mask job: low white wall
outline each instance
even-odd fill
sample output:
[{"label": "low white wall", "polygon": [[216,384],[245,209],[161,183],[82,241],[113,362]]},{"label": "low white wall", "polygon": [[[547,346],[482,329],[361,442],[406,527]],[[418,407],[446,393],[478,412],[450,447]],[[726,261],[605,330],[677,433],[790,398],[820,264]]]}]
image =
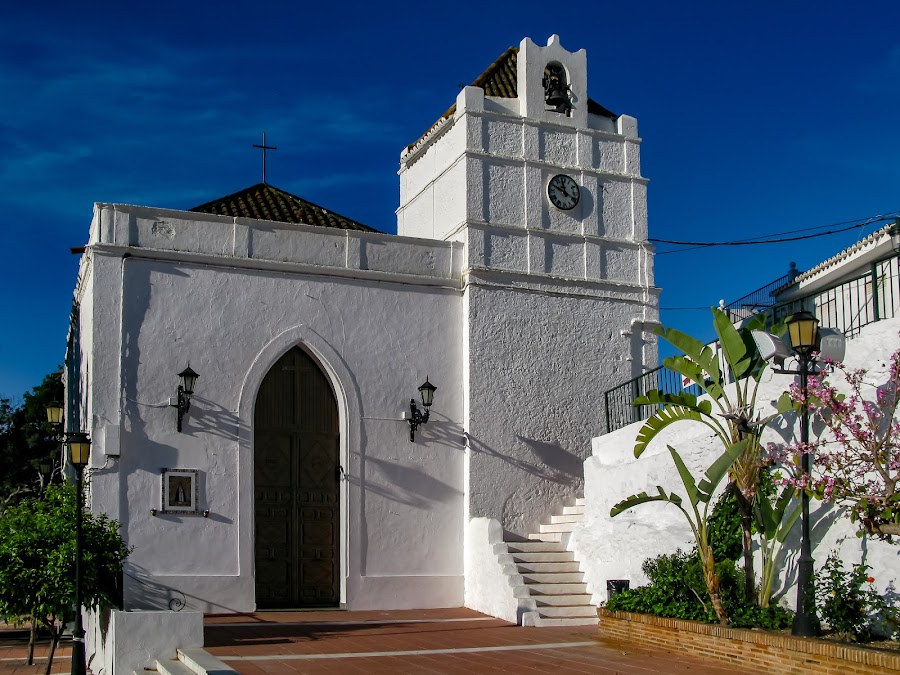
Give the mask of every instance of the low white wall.
[{"label": "low white wall", "polygon": [[467,524],[465,538],[465,607],[514,623],[521,623],[523,613],[536,611],[536,604],[527,591],[503,539],[503,530],[498,520],[481,517],[471,519]]},{"label": "low white wall", "polygon": [[203,613],[191,611],[137,611],[133,612],[113,610],[105,617],[100,614],[88,613],[88,655],[92,672],[98,675],[129,675],[151,670],[155,672],[157,659],[176,659],[178,648],[203,647]]},{"label": "low white wall", "polygon": [[[611,507],[626,497],[644,491],[652,494],[658,485],[686,496],[666,445],[675,447],[697,479],[724,449],[707,428],[699,423],[679,422],[660,433],[638,460],[633,455],[634,441],[642,423],[634,424],[592,440],[593,455],[585,463],[586,515],[575,531],[576,552],[597,604],[606,600],[606,579],[630,579],[632,588],[648,582],[640,567],[645,559],[680,548],[687,550],[693,547],[693,537],[684,516],[673,506],[661,503],[643,504],[614,518],[609,517]],[[855,526],[843,514],[843,510],[814,500],[811,504],[812,544],[817,569],[823,564],[831,551],[838,550],[848,569],[851,564],[864,563],[870,565],[880,593],[898,582],[897,556],[899,547],[878,540],[857,538]],[[869,369],[866,381],[881,384],[887,380],[891,353],[900,346],[900,319],[882,321],[864,328],[859,336],[847,342],[847,367]],[[793,608],[796,598],[797,559],[799,555],[800,527],[798,522],[785,544],[774,592],[774,598]],[[768,369],[759,388],[758,409],[764,414],[774,411],[774,403],[793,380],[793,376],[776,374]],[[794,415],[771,424],[763,436],[763,443],[792,441],[795,430],[799,435],[799,424]],[[829,381],[838,386],[843,377],[833,375]],[[755,569],[758,576],[761,565],[757,554]],[[813,425],[812,436],[822,431]]]}]

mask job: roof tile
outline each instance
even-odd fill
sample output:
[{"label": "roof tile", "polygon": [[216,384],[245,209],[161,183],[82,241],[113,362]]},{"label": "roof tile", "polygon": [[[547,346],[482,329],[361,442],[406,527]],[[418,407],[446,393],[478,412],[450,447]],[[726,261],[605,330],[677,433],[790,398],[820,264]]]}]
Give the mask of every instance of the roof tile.
[{"label": "roof tile", "polygon": [[378,231],[361,223],[340,215],[299,197],[264,183],[260,183],[248,188],[190,209],[190,211],[235,217],[242,217],[279,222],[294,223],[350,230],[373,232]]}]

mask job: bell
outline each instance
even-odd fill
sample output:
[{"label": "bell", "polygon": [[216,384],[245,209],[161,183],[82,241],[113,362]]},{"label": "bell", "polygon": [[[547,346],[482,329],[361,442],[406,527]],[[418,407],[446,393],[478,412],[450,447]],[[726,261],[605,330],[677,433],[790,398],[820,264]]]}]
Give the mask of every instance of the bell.
[{"label": "bell", "polygon": [[546,100],[547,104],[558,109],[562,107],[566,107],[568,104],[568,99],[564,92],[554,87],[547,95]]}]

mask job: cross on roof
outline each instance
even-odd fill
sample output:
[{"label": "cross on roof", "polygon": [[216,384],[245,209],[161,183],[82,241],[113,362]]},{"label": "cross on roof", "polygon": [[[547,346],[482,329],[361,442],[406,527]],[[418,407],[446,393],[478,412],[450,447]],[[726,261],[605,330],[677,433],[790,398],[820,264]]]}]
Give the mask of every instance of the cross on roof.
[{"label": "cross on roof", "polygon": [[277,150],[277,147],[271,146],[266,145],[266,134],[267,133],[263,132],[262,137],[262,145],[254,144],[253,145],[254,148],[260,148],[262,151],[263,182],[265,184],[267,183],[266,178],[266,170],[267,150]]}]

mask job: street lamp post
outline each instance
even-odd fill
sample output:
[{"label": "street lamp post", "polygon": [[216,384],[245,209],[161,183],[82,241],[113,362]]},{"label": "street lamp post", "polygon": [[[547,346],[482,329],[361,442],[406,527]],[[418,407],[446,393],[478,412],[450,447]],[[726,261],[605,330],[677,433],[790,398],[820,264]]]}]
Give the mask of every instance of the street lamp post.
[{"label": "street lamp post", "polygon": [[86,675],[86,656],[82,615],[82,598],[81,575],[82,552],[83,488],[83,471],[89,460],[90,448],[91,441],[87,435],[79,432],[67,435],[66,443],[70,450],[70,460],[77,473],[76,532],[75,591],[75,626],[73,632],[72,661],[71,671],[72,675]]},{"label": "street lamp post", "polygon": [[[61,436],[69,449],[69,460],[76,471],[77,481],[76,524],[75,592],[75,623],[73,635],[71,675],[86,675],[86,655],[82,614],[82,598],[81,571],[83,540],[83,472],[89,461],[91,441],[87,434],[80,432],[70,433],[62,432]],[[63,421],[63,405],[55,402],[47,405],[48,422],[60,428]]]},{"label": "street lamp post", "polygon": [[[807,402],[808,378],[814,354],[818,347],[818,320],[809,312],[801,311],[785,321],[789,331],[792,347],[799,357],[799,367],[800,387],[803,399],[800,411],[800,440],[803,450],[801,461],[801,467],[805,476],[810,476],[811,470],[810,454],[808,450],[809,438],[809,414]],[[814,562],[811,550],[809,504],[809,494],[805,488],[801,494],[801,529],[802,535],[800,555],[798,562],[798,581],[795,619],[791,630],[794,636],[811,637],[818,633],[818,623],[815,611],[815,601],[813,584]]]}]

